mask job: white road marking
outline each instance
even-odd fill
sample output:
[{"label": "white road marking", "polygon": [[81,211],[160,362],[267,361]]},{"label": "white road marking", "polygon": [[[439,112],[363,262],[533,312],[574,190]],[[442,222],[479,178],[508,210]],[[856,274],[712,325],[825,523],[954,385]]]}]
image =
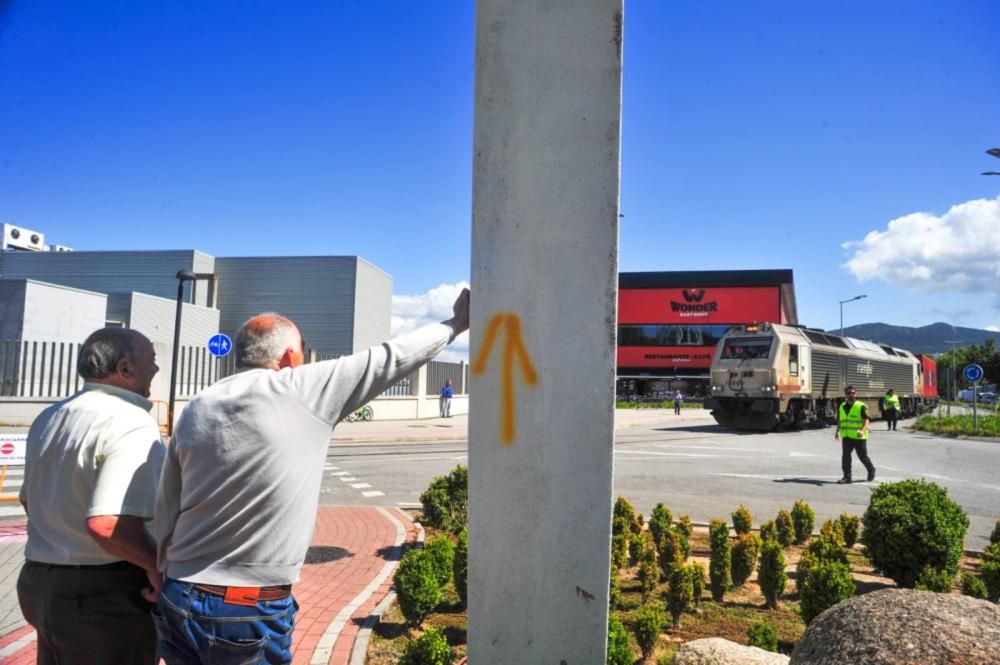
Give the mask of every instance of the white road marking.
[{"label": "white road marking", "polygon": [[384,496],[384,492],[378,491],[362,491],[362,495],[367,498],[370,498],[378,496]]},{"label": "white road marking", "polygon": [[418,507],[422,507],[422,504],[418,502],[397,502],[396,506],[403,507],[412,507],[416,508]]},{"label": "white road marking", "polygon": [[375,456],[367,457],[363,460],[356,460],[346,459],[340,460],[341,465],[356,464],[367,464],[374,461],[382,462],[387,461],[425,461],[456,460],[461,461],[467,459],[467,455],[461,455],[457,456],[446,456],[424,457],[401,456],[389,457]]},{"label": "white road marking", "polygon": [[999,486],[953,478],[936,474],[926,473],[914,474],[926,478],[931,478],[952,483],[959,483],[996,491],[1000,491],[1000,486]]},{"label": "white road marking", "polygon": [[329,475],[336,476],[347,476],[351,475],[350,472],[344,471],[337,471],[339,472],[332,473]]},{"label": "white road marking", "polygon": [[339,478],[341,481],[351,483],[356,482],[359,480],[355,477],[351,476],[343,476]]},{"label": "white road marking", "polygon": [[335,471],[339,470],[339,467],[332,465],[326,465],[325,464],[324,469],[330,471]]},{"label": "white road marking", "polygon": [[351,484],[351,487],[355,489],[366,489],[371,487],[372,486],[368,483],[363,482],[359,483]]},{"label": "white road marking", "polygon": [[615,454],[626,454],[670,457],[693,458],[714,458],[719,457],[721,455],[689,453],[670,453],[651,451],[616,450],[615,450]]}]

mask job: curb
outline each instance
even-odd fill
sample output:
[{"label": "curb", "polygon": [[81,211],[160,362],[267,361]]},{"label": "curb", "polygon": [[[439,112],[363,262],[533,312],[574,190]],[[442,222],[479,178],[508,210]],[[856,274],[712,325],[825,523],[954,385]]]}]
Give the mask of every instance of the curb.
[{"label": "curb", "polygon": [[[349,665],[365,665],[367,650],[373,629],[377,626],[383,615],[395,600],[397,595],[391,589],[386,596],[371,612],[358,632],[353,643],[349,661]],[[419,545],[423,544],[425,536],[424,529],[420,523],[409,520],[417,529],[417,537],[415,542]],[[405,515],[405,511],[397,510]]]}]

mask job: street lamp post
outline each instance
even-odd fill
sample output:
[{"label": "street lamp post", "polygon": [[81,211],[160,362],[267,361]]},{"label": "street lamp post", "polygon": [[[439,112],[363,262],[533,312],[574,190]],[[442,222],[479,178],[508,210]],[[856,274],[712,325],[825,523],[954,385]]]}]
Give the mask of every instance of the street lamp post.
[{"label": "street lamp post", "polygon": [[844,332],[843,319],[843,305],[847,303],[862,299],[868,297],[865,293],[846,300],[839,301],[840,311],[840,336],[843,336]]},{"label": "street lamp post", "polygon": [[180,340],[180,335],[182,315],[182,308],[184,297],[184,282],[206,279],[214,279],[215,275],[211,273],[195,273],[190,270],[182,269],[176,274],[178,285],[173,343],[170,386],[167,419],[167,435],[172,436],[174,421],[174,411]]}]

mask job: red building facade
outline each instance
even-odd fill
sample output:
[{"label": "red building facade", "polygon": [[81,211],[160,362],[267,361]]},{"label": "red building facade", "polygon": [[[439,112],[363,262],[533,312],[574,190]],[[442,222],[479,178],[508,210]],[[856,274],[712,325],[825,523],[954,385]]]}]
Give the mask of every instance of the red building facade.
[{"label": "red building facade", "polygon": [[679,389],[684,395],[698,396],[707,389],[711,359],[716,343],[733,325],[757,322],[767,322],[797,325],[797,319],[792,270],[748,270],[620,273],[619,280],[617,366],[619,396],[623,398],[638,397],[655,398],[666,397]]}]

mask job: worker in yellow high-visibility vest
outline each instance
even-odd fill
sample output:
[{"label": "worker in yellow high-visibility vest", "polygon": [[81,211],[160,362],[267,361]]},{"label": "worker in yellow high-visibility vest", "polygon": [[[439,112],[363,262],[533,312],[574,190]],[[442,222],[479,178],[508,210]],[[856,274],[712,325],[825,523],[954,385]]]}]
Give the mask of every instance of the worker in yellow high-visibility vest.
[{"label": "worker in yellow high-visibility vest", "polygon": [[898,396],[894,394],[894,389],[889,389],[883,398],[884,417],[887,423],[887,429],[892,430],[896,430],[900,409],[900,401]]},{"label": "worker in yellow high-visibility vest", "polygon": [[845,391],[846,401],[840,405],[838,412],[838,424],[834,439],[840,439],[842,443],[842,463],[843,477],[837,484],[848,484],[852,482],[852,451],[856,451],[859,459],[868,471],[867,481],[874,481],[876,470],[867,453],[867,443],[870,420],[866,405],[856,400],[856,389],[852,386],[848,386]]}]

